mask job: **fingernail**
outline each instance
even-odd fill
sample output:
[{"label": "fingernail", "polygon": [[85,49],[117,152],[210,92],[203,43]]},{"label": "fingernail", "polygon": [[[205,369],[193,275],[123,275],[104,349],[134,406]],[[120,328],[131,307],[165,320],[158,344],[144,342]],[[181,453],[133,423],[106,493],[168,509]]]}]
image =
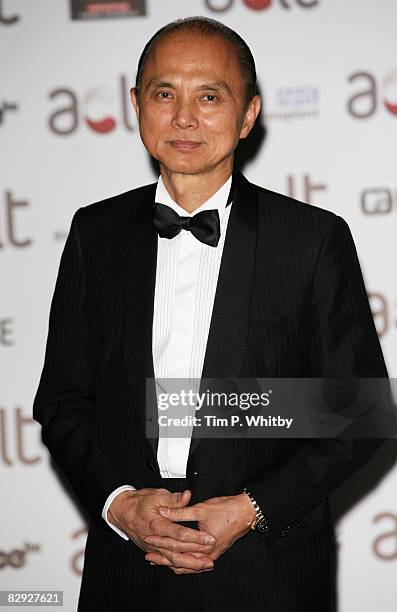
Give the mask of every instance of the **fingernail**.
[{"label": "fingernail", "polygon": [[209,569],[213,568],[213,564],[211,563],[210,563],[206,565],[205,564],[204,569]]},{"label": "fingernail", "polygon": [[170,513],[170,509],[168,508],[160,508],[159,512],[163,515],[169,515]]},{"label": "fingernail", "polygon": [[214,537],[210,536],[205,538],[205,543],[208,544],[214,544],[216,540],[215,539]]},{"label": "fingernail", "polygon": [[155,565],[155,563],[151,562],[150,561],[150,565]]}]

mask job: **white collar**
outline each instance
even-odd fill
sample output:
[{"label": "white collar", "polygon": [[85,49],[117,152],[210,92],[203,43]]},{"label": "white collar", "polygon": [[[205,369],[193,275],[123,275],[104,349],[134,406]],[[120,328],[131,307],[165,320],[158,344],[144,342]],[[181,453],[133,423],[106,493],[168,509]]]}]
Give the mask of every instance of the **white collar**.
[{"label": "white collar", "polygon": [[155,196],[155,202],[164,204],[170,207],[181,216],[192,216],[204,210],[217,209],[221,220],[225,211],[231,186],[232,178],[231,174],[226,181],[214,194],[191,213],[188,212],[174,201],[168,192],[160,174],[157,185]]}]

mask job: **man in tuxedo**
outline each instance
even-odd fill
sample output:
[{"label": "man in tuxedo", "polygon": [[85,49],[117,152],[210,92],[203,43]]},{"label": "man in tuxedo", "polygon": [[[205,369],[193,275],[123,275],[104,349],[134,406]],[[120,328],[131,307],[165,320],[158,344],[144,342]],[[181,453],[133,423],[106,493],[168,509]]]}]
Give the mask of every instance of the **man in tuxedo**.
[{"label": "man in tuxedo", "polygon": [[130,90],[144,146],[160,165],[159,181],[81,208],[75,213],[62,257],[52,304],[44,367],[34,403],[34,418],[42,424],[42,438],[88,514],[90,522],[78,611],[167,610],[321,612],[334,611],[334,537],[328,502],[331,492],[371,458],[384,441],[380,438],[217,438],[146,436],[146,378],[273,378],[388,377],[350,230],[342,217],[251,184],[234,166],[234,153],[239,140],[248,136],[260,111],[254,60],[246,43],[233,31],[213,19],[189,18],[165,26],[148,42],[139,61],[136,86]]}]

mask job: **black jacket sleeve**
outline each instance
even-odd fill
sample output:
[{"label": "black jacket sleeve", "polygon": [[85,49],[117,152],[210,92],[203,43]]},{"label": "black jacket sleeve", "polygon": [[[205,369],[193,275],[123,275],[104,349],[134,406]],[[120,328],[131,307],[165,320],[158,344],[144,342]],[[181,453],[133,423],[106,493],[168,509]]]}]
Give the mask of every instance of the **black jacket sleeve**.
[{"label": "black jacket sleeve", "polygon": [[[310,361],[308,377],[329,379],[334,377],[387,378],[388,374],[370,308],[354,242],[347,224],[342,218],[335,215],[332,223],[325,235],[317,256],[311,291]],[[386,437],[359,437],[352,435],[344,435],[337,438],[303,438],[295,450],[277,466],[259,474],[244,484],[256,499],[268,522],[268,535],[276,535],[292,529],[309,511],[327,498],[344,481],[365,464],[387,439]]]},{"label": "black jacket sleeve", "polygon": [[114,465],[99,445],[95,433],[95,418],[96,400],[90,373],[92,366],[89,337],[85,312],[86,287],[79,234],[79,220],[82,209],[78,209],[74,216],[62,255],[51,307],[44,365],[33,405],[33,418],[42,425],[42,439],[55,462],[67,478],[71,486],[89,517],[106,536],[112,539],[120,539],[101,518],[102,509],[109,494],[124,483],[120,478]]}]

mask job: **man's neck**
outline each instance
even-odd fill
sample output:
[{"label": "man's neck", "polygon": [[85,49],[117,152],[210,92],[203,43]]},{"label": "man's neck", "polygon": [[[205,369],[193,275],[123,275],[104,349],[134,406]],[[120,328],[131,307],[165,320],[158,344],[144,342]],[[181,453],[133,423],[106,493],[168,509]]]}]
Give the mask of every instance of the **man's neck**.
[{"label": "man's neck", "polygon": [[171,197],[177,204],[188,212],[191,213],[206,201],[223,186],[232,173],[233,165],[219,169],[216,172],[191,175],[189,174],[173,173],[161,166],[161,174],[164,185]]}]

